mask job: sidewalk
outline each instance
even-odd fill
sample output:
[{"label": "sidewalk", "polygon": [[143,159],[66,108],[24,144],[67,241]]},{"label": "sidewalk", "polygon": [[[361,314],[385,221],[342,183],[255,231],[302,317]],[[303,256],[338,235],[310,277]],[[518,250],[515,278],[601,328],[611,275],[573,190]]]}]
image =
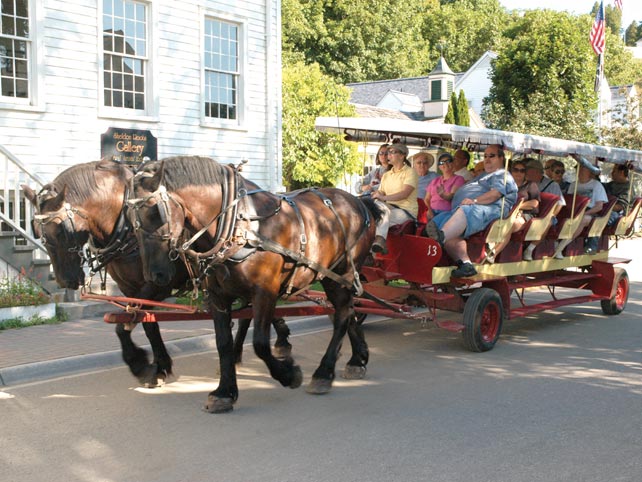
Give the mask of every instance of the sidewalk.
[{"label": "sidewalk", "polygon": [[[72,320],[56,325],[42,325],[25,328],[0,331],[0,387],[41,379],[52,378],[68,374],[117,366],[126,366],[121,358],[120,346],[115,333],[115,326],[104,322],[102,314],[117,309],[106,303],[84,301],[68,305]],[[215,351],[213,322],[205,320],[161,323],[162,336],[171,355],[201,351]],[[638,237],[620,242],[618,247],[611,251],[611,256],[632,259],[630,264],[624,265],[632,282],[642,282],[642,238]],[[310,328],[328,327],[327,316],[287,321],[299,325],[294,333],[300,333],[301,324]],[[139,325],[132,336],[136,344],[144,347],[150,352],[143,329]],[[629,302],[640,297],[640,293],[631,288]],[[252,340],[250,331],[247,340]]]}]

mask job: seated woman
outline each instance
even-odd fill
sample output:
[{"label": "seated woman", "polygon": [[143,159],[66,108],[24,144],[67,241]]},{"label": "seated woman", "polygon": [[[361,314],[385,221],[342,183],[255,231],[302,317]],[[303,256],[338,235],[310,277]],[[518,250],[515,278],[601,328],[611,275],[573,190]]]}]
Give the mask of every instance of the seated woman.
[{"label": "seated woman", "polygon": [[[511,163],[510,172],[518,188],[517,199],[523,201],[519,209],[519,213],[516,218],[511,231],[511,235],[522,230],[526,222],[538,214],[541,199],[539,189],[537,183],[526,180],[527,161],[530,159],[520,159]],[[496,257],[506,246],[510,239],[510,235],[491,249],[492,254],[487,256],[486,260],[492,263]],[[535,250],[535,245],[531,248]]]},{"label": "seated woman", "polygon": [[517,187],[512,177],[504,168],[504,152],[501,146],[494,144],[487,147],[484,154],[485,173],[477,177],[465,184],[456,192],[452,202],[453,211],[436,216],[434,220],[426,224],[426,234],[441,243],[452,259],[456,260],[457,267],[452,273],[452,277],[466,277],[475,275],[477,272],[468,255],[466,239],[473,234],[483,230],[493,221],[508,214],[517,200]]},{"label": "seated woman", "polygon": [[375,239],[371,250],[376,253],[387,253],[386,238],[390,226],[402,223],[409,220],[416,220],[418,211],[417,196],[418,175],[407,160],[408,149],[404,144],[394,143],[387,149],[388,161],[392,168],[383,175],[379,189],[372,193],[372,197],[383,210],[383,217],[377,226]]},{"label": "seated woman", "polygon": [[383,174],[388,171],[390,167],[387,158],[387,150],[390,144],[382,144],[378,149],[375,161],[377,166],[367,174],[357,183],[356,190],[358,194],[364,194],[368,195],[378,189]]},{"label": "seated woman", "polygon": [[452,155],[448,153],[442,153],[438,159],[438,166],[443,175],[437,177],[431,181],[426,190],[426,194],[424,198],[425,203],[428,208],[427,215],[428,220],[433,219],[435,215],[452,210],[452,200],[457,190],[461,186],[465,183],[465,179],[461,176],[454,174],[454,163]]}]

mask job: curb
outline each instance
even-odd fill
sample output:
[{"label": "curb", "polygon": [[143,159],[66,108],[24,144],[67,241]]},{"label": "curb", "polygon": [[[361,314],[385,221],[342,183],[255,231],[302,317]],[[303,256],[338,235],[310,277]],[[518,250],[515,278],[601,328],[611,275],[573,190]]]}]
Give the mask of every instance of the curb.
[{"label": "curb", "polygon": [[[64,376],[117,367],[125,367],[120,350],[114,350],[105,352],[74,356],[10,367],[0,368],[0,387],[56,378]],[[184,338],[165,342],[165,346],[172,357],[209,351],[216,352],[215,336],[209,335],[200,335],[200,336]],[[327,316],[323,316],[305,317],[288,320],[288,325],[293,331],[291,338],[322,329],[332,329]],[[252,340],[253,329],[251,326],[245,340]],[[151,349],[149,345],[140,346],[149,353]],[[99,303],[111,309],[113,305]],[[244,346],[251,346],[251,342],[245,342]]]}]

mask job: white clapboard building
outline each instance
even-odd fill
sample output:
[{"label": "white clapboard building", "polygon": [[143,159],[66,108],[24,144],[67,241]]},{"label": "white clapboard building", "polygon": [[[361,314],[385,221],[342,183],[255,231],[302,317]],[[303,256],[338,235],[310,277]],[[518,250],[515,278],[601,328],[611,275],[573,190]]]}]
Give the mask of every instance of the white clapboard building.
[{"label": "white clapboard building", "polygon": [[[265,188],[275,190],[281,188],[281,0],[0,0],[0,219],[3,231],[29,226],[21,218],[19,184],[27,181],[35,188],[74,164],[97,160],[106,155],[111,158],[146,157],[159,159],[176,155],[205,155],[227,164],[248,160],[243,174]],[[0,276],[3,255],[0,249]]]}]

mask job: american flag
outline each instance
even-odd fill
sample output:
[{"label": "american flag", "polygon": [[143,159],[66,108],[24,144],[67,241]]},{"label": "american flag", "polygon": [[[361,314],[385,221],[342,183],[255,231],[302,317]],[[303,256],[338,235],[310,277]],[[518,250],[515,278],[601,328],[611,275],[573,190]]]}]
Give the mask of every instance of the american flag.
[{"label": "american flag", "polygon": [[616,7],[620,10],[622,10],[622,6],[623,2],[622,0],[616,0],[614,1],[615,7]]},{"label": "american flag", "polygon": [[593,49],[596,54],[599,55],[603,53],[605,48],[605,20],[603,0],[600,3],[599,9],[598,11],[590,33],[590,42]]}]

